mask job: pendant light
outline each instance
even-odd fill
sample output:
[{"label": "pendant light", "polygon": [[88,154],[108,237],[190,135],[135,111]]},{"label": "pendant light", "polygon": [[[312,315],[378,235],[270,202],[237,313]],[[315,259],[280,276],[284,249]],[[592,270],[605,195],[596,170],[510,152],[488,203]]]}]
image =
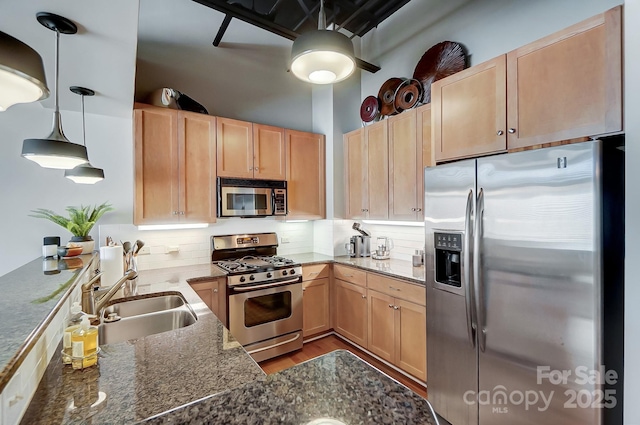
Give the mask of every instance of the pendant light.
[{"label": "pendant light", "polygon": [[[78,184],[93,184],[104,179],[104,173],[103,169],[93,167],[88,161],[86,164],[81,164],[70,170],[65,170],[64,176]],[[92,96],[96,93],[92,90],[84,87],[72,86],[69,91],[81,96],[82,112],[82,121],[83,145],[86,149],[85,115],[84,100],[84,96]]]},{"label": "pendant light", "polygon": [[78,31],[76,25],[71,21],[63,17],[47,12],[39,12],[36,16],[38,21],[47,28],[56,32],[55,79],[54,91],[55,95],[55,106],[53,120],[53,130],[47,138],[41,139],[25,139],[23,143],[22,156],[37,163],[44,168],[69,169],[88,162],[86,147],[69,141],[65,136],[62,130],[61,116],[59,110],[58,80],[59,64],[59,40],[60,34],[74,34]]},{"label": "pendant light", "polygon": [[0,30],[0,111],[4,111],[11,106],[18,103],[28,103],[44,99],[49,96],[42,59],[36,51],[26,44]]},{"label": "pendant light", "polygon": [[291,57],[291,70],[296,77],[304,81],[319,84],[329,84],[341,81],[349,77],[355,70],[354,50],[352,41],[345,35],[336,31],[326,30],[326,19],[323,1],[321,0],[318,21],[318,30],[305,33],[299,36],[293,43]]}]

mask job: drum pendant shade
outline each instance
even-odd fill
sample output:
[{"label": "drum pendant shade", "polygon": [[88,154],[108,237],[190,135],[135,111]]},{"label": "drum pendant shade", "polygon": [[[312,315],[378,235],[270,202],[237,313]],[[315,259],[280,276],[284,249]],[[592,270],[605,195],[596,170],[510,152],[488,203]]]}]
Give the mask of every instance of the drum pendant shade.
[{"label": "drum pendant shade", "polygon": [[46,85],[46,79],[42,59],[38,53],[26,44],[0,30],[0,111],[4,111],[14,104],[21,103],[28,103],[44,99],[49,96],[49,91]]},{"label": "drum pendant shade", "polygon": [[356,64],[354,57],[354,50],[352,41],[345,35],[336,31],[326,30],[326,21],[323,2],[321,1],[318,30],[305,33],[299,36],[293,43],[291,57],[291,70],[296,77],[304,81],[316,84],[330,84],[342,81],[350,76],[354,72]]}]

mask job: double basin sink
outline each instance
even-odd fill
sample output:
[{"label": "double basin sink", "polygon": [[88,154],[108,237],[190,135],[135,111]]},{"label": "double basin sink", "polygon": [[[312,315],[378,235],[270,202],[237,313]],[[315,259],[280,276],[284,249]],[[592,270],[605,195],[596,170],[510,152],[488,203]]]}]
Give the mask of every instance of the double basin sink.
[{"label": "double basin sink", "polygon": [[195,323],[197,318],[191,307],[181,294],[177,292],[166,293],[144,297],[126,298],[110,305],[104,309],[99,327],[99,345],[116,343],[186,327]]}]

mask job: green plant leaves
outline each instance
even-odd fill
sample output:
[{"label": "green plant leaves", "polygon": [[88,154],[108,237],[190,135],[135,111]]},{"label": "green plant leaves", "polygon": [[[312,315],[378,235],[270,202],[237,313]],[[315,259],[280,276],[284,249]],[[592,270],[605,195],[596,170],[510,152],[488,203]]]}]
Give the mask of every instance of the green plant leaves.
[{"label": "green plant leaves", "polygon": [[107,212],[114,210],[111,205],[106,202],[100,205],[91,207],[89,206],[82,206],[78,207],[70,206],[66,207],[68,218],[58,214],[51,210],[42,208],[30,211],[34,213],[29,216],[33,217],[46,219],[67,229],[73,236],[86,237],[99,219]]}]

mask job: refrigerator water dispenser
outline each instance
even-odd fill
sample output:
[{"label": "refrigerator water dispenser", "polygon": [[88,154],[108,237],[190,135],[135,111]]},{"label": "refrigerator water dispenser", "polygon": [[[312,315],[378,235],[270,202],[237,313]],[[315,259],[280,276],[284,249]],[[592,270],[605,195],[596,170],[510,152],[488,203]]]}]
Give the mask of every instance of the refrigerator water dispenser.
[{"label": "refrigerator water dispenser", "polygon": [[463,235],[460,233],[443,233],[435,232],[434,236],[435,256],[435,272],[436,282],[460,288],[461,286],[461,256]]}]

